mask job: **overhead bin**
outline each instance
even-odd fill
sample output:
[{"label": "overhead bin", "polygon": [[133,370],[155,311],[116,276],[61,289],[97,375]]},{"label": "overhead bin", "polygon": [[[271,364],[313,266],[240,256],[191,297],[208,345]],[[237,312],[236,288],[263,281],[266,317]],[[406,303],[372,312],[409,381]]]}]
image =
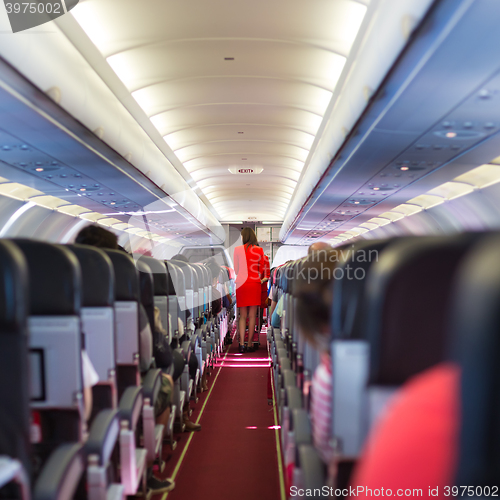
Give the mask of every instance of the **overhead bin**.
[{"label": "overhead bin", "polygon": [[[177,225],[183,224],[179,233],[202,237],[209,236],[213,242],[222,243],[225,238],[224,230],[216,218],[172,164],[173,152],[169,156],[166,143],[160,148],[114,93],[104,82],[86,58],[88,54],[82,55],[60,30],[55,22],[36,28],[44,32],[44,36],[29,37],[12,35],[0,49],[0,100],[9,116],[3,123],[9,123],[8,134],[12,134],[13,140],[24,144],[27,149],[14,150],[18,155],[35,151],[45,161],[57,161],[75,171],[73,175],[87,176],[105,184],[101,179],[106,179],[126,201],[155,212],[168,221],[175,216]],[[129,221],[119,213],[138,211],[119,206],[122,201],[118,198],[102,208],[102,213],[113,212],[124,222]],[[9,160],[14,156],[11,151],[1,148],[0,160],[19,168],[23,159]],[[62,198],[78,192],[65,185],[56,195]],[[6,32],[10,31],[7,17],[2,17],[0,23]],[[84,205],[91,201],[80,195],[77,203]],[[0,129],[1,142],[11,140]],[[47,180],[45,174],[30,173],[41,178],[40,183]],[[52,99],[36,90],[29,82],[48,94]],[[28,82],[9,66],[9,63],[26,78]],[[53,176],[50,181],[55,183],[58,176]],[[26,127],[26,120],[30,122],[31,127]]]},{"label": "overhead bin", "polygon": [[[487,161],[498,155],[498,101],[496,96],[499,66],[494,48],[498,41],[498,31],[494,21],[500,13],[498,2],[442,1],[434,3],[424,18],[425,9],[430,3],[420,2],[423,11],[414,19],[422,21],[405,46],[406,40],[400,35],[401,23],[384,24],[382,17],[375,17],[358,50],[356,65],[346,78],[344,88],[325,128],[292,200],[279,239],[294,244],[309,244],[317,239],[336,236]],[[392,53],[386,47],[382,50],[378,37],[390,39],[392,30],[395,47],[400,47],[387,60],[380,62],[379,57],[371,56],[389,74],[384,78],[374,79],[367,69],[374,67],[364,59],[374,50],[384,56]],[[390,17],[399,16],[402,23],[411,2],[393,2]],[[368,101],[363,99],[363,85],[366,85]],[[379,2],[381,7],[391,2]],[[387,31],[382,35],[384,25]]]}]

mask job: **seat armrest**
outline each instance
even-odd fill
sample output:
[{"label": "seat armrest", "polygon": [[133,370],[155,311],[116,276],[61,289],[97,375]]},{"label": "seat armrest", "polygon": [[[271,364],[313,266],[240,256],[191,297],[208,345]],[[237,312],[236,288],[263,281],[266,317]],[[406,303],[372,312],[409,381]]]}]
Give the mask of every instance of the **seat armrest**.
[{"label": "seat armrest", "polygon": [[120,401],[119,410],[120,416],[120,420],[126,420],[129,424],[129,429],[135,429],[140,415],[143,403],[143,396],[142,387],[129,386],[125,391]]},{"label": "seat armrest", "polygon": [[34,500],[59,500],[65,498],[72,498],[86,469],[86,457],[82,443],[75,444],[66,444],[59,447],[52,453],[44,467],[35,485],[33,496]]},{"label": "seat armrest", "polygon": [[145,376],[142,381],[143,394],[144,398],[149,398],[151,406],[153,406],[157,398],[159,392],[161,388],[161,381],[162,373],[161,369],[150,369]]},{"label": "seat armrest", "polygon": [[88,439],[85,446],[86,455],[98,455],[99,466],[103,466],[108,462],[118,437],[120,428],[119,419],[119,410],[107,409],[98,413],[91,427]]}]

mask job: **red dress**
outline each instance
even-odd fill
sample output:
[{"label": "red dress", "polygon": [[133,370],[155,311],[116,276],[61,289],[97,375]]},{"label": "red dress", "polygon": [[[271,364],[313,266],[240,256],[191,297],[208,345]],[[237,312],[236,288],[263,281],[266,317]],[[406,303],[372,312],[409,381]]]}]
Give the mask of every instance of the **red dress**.
[{"label": "red dress", "polygon": [[236,273],[236,303],[237,307],[257,306],[261,305],[261,275],[263,271],[264,261],[264,253],[262,248],[258,246],[249,246],[243,245],[235,248],[234,253],[234,269]]}]

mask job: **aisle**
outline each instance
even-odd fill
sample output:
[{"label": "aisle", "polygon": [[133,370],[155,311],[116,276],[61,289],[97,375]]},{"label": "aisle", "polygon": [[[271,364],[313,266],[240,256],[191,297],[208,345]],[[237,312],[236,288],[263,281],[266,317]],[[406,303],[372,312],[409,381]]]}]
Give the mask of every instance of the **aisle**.
[{"label": "aisle", "polygon": [[196,406],[198,411],[190,418],[197,418],[202,405],[206,402],[201,418],[202,430],[194,434],[190,440],[186,432],[178,445],[188,448],[180,462],[182,450],[175,451],[162,476],[167,477],[175,474],[176,489],[158,498],[173,500],[183,499],[226,500],[280,500],[280,484],[278,468],[276,436],[273,407],[267,404],[268,359],[265,335],[261,335],[261,347],[257,352],[238,354],[238,344],[235,340],[224,358],[220,360],[209,381],[209,392],[203,394]]}]

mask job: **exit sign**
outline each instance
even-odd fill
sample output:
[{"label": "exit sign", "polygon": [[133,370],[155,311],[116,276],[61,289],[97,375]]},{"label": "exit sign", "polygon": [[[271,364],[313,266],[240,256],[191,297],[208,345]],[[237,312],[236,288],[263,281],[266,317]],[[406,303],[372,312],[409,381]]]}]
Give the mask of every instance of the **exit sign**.
[{"label": "exit sign", "polygon": [[238,172],[244,174],[250,174],[254,173],[254,170],[250,168],[242,168],[244,169],[239,169]]}]

